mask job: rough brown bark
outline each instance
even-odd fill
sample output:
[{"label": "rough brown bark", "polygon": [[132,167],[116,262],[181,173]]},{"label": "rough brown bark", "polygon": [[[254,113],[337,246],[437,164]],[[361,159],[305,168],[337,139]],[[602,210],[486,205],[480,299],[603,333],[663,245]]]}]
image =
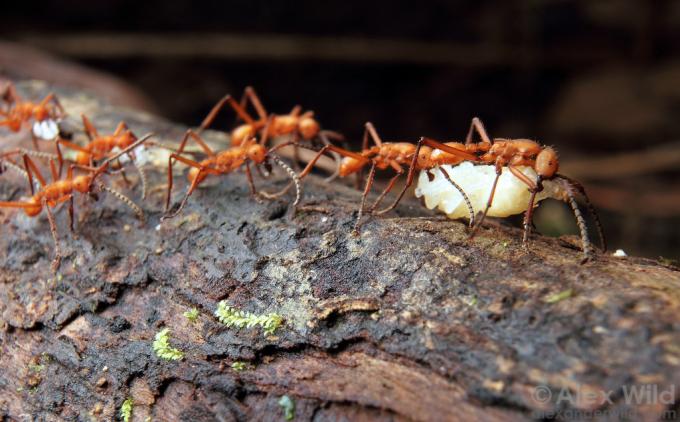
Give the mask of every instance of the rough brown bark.
[{"label": "rough brown bark", "polygon": [[[1,210],[0,263],[0,412],[13,421],[29,415],[38,420],[108,420],[117,418],[124,399],[133,398],[133,420],[282,420],[284,410],[276,403],[284,393],[295,401],[295,420],[521,420],[558,410],[577,412],[609,411],[657,419],[677,407],[660,403],[627,404],[623,392],[626,386],[657,385],[660,392],[680,382],[680,335],[678,324],[680,272],[645,259],[602,257],[582,266],[576,238],[551,239],[534,235],[529,252],[521,250],[519,230],[490,225],[469,242],[464,224],[429,215],[415,202],[405,204],[394,216],[367,221],[359,238],[350,234],[359,193],[340,184],[329,186],[314,178],[305,181],[303,205],[326,208],[325,212],[303,211],[294,217],[284,202],[258,203],[251,199],[243,175],[230,175],[197,191],[181,215],[158,226],[164,191],[156,189],[144,204],[150,221],[140,230],[132,214],[105,196],[80,207],[77,237],[61,229],[61,243],[67,255],[56,277],[49,270],[53,247],[45,217],[30,220],[14,211]],[[139,135],[153,129],[165,143],[177,140],[184,129],[134,111],[114,109],[78,93],[60,93],[73,116],[85,110],[102,130],[111,129],[123,117]],[[229,329],[212,316],[218,302],[223,299],[241,309],[258,314],[277,312],[286,322],[273,336],[265,336],[260,329]],[[153,336],[163,327],[171,328],[171,343],[187,354],[182,361],[159,360],[152,348]],[[7,171],[0,186],[3,198],[20,196],[25,186]],[[537,385],[550,387],[554,398],[545,402],[535,394]],[[191,323],[182,314],[194,306],[201,311],[197,323]],[[556,403],[561,388],[574,393],[574,401]],[[151,173],[153,185],[166,183],[160,170]],[[257,182],[273,191],[285,180]],[[250,363],[242,372],[230,368],[235,360]],[[600,400],[575,395],[576,391],[600,393]],[[59,226],[67,227],[67,212],[58,212]],[[553,295],[570,289],[572,294],[558,302]],[[23,89],[42,91],[45,87],[28,84]],[[186,186],[181,176],[177,192]],[[611,404],[604,399],[611,390]]]}]

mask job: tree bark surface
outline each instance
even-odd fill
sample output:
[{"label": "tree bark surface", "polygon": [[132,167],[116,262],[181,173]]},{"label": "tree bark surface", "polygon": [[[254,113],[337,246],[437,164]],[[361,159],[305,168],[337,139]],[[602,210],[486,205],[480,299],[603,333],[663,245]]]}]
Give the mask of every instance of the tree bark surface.
[{"label": "tree bark surface", "polygon": [[[652,260],[598,255],[594,261],[581,266],[577,237],[549,238],[534,234],[528,251],[522,250],[520,230],[491,224],[469,241],[465,224],[429,213],[414,200],[407,201],[393,215],[367,220],[359,237],[351,234],[360,194],[342,183],[327,184],[314,176],[305,181],[302,208],[295,216],[286,201],[258,203],[250,197],[245,177],[241,173],[215,179],[196,191],[179,217],[161,222],[166,183],[164,161],[158,160],[156,169],[148,168],[152,189],[143,204],[149,221],[141,228],[131,212],[106,195],[76,201],[77,229],[69,234],[66,209],[56,212],[64,258],[57,275],[49,271],[54,248],[45,214],[33,220],[14,210],[0,210],[0,413],[10,420],[117,420],[124,400],[133,400],[132,420],[183,420],[187,421],[284,420],[284,408],[277,402],[286,394],[294,403],[294,420],[382,420],[386,421],[515,420],[549,417],[554,412],[606,419],[619,414],[653,421],[679,409],[665,400],[627,401],[625,392],[634,386],[655,385],[660,393],[671,389],[676,404],[680,379],[680,271]],[[58,91],[71,117],[64,126],[76,128],[79,114],[86,111],[103,134],[113,130],[121,118],[139,135],[153,130],[162,143],[175,143],[186,129],[148,115],[112,107],[81,92]],[[213,315],[220,300],[257,316],[277,312],[285,321],[273,335],[265,335],[260,328],[227,328]],[[181,361],[159,359],[152,346],[156,332],[169,327],[171,345],[186,353]],[[0,185],[2,199],[26,195],[25,181],[7,168]],[[38,82],[21,85],[26,95],[38,97],[49,89]],[[287,184],[284,177],[255,181],[271,192]],[[4,137],[6,146],[31,143],[26,133]],[[174,201],[186,190],[186,177],[178,170]],[[214,145],[226,145],[223,135],[207,133]],[[199,318],[192,323],[182,313],[198,308]],[[139,188],[127,190],[122,191],[139,201]],[[244,370],[232,369],[233,362],[244,362]]]}]

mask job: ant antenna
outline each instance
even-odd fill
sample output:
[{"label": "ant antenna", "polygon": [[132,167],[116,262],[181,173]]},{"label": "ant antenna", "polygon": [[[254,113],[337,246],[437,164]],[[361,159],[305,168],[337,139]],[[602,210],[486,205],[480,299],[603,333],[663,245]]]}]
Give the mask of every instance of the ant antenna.
[{"label": "ant antenna", "polygon": [[[300,182],[299,176],[295,172],[292,168],[285,163],[281,158],[274,154],[269,153],[268,155],[275,163],[286,171],[292,180],[292,182],[295,186],[296,192],[296,198],[293,203],[293,207],[297,206],[300,200],[301,195]],[[281,191],[275,194],[269,195],[271,199],[286,193],[291,186],[289,185]]]},{"label": "ant antenna", "polygon": [[440,172],[442,173],[447,180],[449,182],[457,189],[462,196],[466,203],[469,213],[469,227],[471,228],[475,226],[475,214],[474,209],[469,198],[461,186],[454,182],[447,172],[443,169],[445,168],[439,167]]},{"label": "ant antenna", "polygon": [[600,240],[602,250],[605,251],[607,250],[607,245],[605,236],[601,221],[597,212],[595,208],[592,204],[582,184],[570,178],[560,174],[556,176],[563,180],[580,193],[583,198],[587,208],[589,212],[592,216],[595,222],[598,233]]},{"label": "ant antenna", "polygon": [[579,208],[575,198],[574,191],[575,187],[567,179],[561,178],[563,186],[567,195],[568,202],[575,216],[580,233],[583,248],[584,258],[580,263],[585,263],[591,258],[592,248],[588,235],[586,222]]}]

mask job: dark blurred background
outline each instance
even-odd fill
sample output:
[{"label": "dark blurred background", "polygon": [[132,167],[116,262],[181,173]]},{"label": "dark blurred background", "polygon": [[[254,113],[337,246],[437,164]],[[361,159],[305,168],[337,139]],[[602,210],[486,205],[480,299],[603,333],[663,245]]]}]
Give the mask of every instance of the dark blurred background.
[{"label": "dark blurred background", "polygon": [[[255,86],[270,112],[287,112],[295,103],[314,110],[324,127],[342,132],[357,147],[365,120],[373,120],[384,139],[416,141],[421,134],[440,139],[463,138],[473,116],[481,117],[493,137],[531,137],[560,150],[563,172],[584,182],[601,214],[611,246],[633,254],[674,260],[680,256],[680,55],[680,1],[605,0],[533,0],[396,2],[383,0],[368,2],[263,2],[259,1],[211,2],[110,0],[103,2],[64,0],[57,2],[12,2],[3,4],[0,53],[0,72],[9,77],[44,79],[68,85],[82,86],[110,97],[116,103],[142,107],[188,125],[197,125],[215,102],[227,92],[239,95],[245,85]],[[573,218],[564,204],[544,204],[538,212],[537,228],[548,235],[575,231]],[[221,118],[216,127],[228,128],[234,122],[231,116]]]}]

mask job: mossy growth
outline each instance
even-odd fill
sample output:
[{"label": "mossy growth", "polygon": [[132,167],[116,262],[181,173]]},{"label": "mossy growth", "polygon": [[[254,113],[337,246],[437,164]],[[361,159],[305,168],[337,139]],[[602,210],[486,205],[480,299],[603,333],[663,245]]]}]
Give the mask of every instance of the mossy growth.
[{"label": "mossy growth", "polygon": [[190,310],[184,312],[183,315],[192,323],[198,322],[197,321],[199,316],[199,312],[197,308],[196,309],[195,307]]},{"label": "mossy growth", "polygon": [[184,357],[184,353],[177,349],[170,346],[169,341],[169,328],[165,328],[156,334],[155,339],[153,343],[153,348],[157,356],[160,358],[168,360],[179,360]]},{"label": "mossy growth", "polygon": [[120,418],[125,422],[129,422],[131,418],[133,409],[133,401],[131,397],[128,397],[123,403],[121,406],[119,414],[120,414]]},{"label": "mossy growth", "polygon": [[39,373],[43,371],[49,363],[51,359],[47,353],[43,353],[38,356],[33,358],[31,362],[28,366],[29,370],[36,373]]},{"label": "mossy growth", "polygon": [[290,421],[294,419],[295,415],[295,404],[293,400],[287,395],[282,395],[278,401],[278,405],[282,407],[284,414],[285,420]]},{"label": "mossy growth", "polygon": [[273,335],[277,329],[283,324],[283,318],[279,315],[275,313],[271,313],[264,315],[256,315],[249,312],[245,312],[228,305],[226,301],[219,301],[215,314],[219,321],[229,327],[235,327],[239,329],[246,328],[250,329],[256,326],[262,327],[264,335]]},{"label": "mossy growth", "polygon": [[545,302],[551,304],[553,304],[567,299],[573,296],[575,294],[574,293],[573,289],[568,289],[558,293],[552,294],[545,298]]},{"label": "mossy growth", "polygon": [[248,364],[245,362],[240,361],[236,361],[231,364],[231,367],[234,371],[239,372],[243,371],[247,369],[248,369]]}]

